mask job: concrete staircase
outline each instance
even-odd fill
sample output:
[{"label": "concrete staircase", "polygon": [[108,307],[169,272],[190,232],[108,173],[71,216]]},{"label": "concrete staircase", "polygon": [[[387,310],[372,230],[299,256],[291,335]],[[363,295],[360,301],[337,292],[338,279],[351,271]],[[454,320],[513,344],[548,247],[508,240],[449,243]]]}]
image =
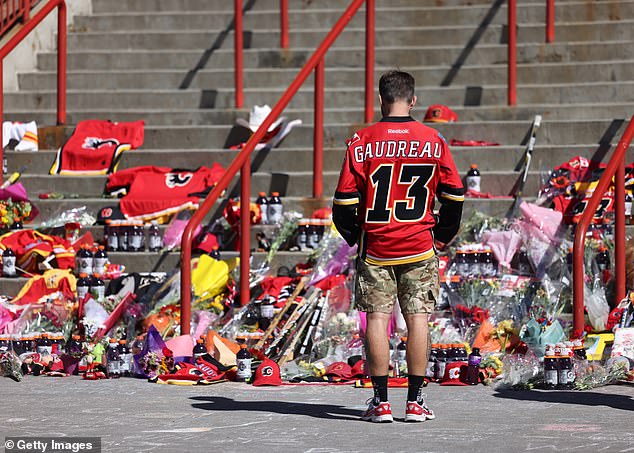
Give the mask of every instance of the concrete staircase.
[{"label": "concrete staircase", "polygon": [[[576,155],[608,157],[624,128],[620,119],[629,118],[634,110],[634,1],[558,1],[556,5],[556,43],[544,44],[545,3],[534,1],[518,4],[518,107],[506,107],[506,4],[481,0],[377,0],[376,80],[383,71],[396,67],[412,72],[417,80],[419,104],[413,115],[421,120],[428,104],[445,103],[458,113],[458,123],[437,125],[446,138],[485,140],[501,144],[495,147],[453,147],[453,155],[463,174],[471,163],[478,163],[483,175],[483,190],[499,195],[508,194],[517,176],[512,170],[523,150],[522,145],[535,113],[544,117],[525,194],[536,195],[546,171]],[[227,167],[236,153],[221,148],[236,117],[246,118],[253,104],[274,104],[314,49],[342,13],[346,2],[335,0],[291,0],[290,5],[291,50],[279,50],[279,2],[275,0],[245,0],[245,109],[233,109],[233,59],[232,6],[220,0],[129,0],[123,13],[118,2],[93,0],[93,15],[76,18],[68,37],[68,125],[84,119],[100,118],[121,121],[144,119],[147,123],[143,148],[123,154],[121,169],[145,164],[192,168],[216,161]],[[363,120],[364,11],[360,11],[326,57],[324,192],[327,199],[334,190],[346,140]],[[311,77],[283,114],[290,118],[302,118],[304,125],[292,131],[285,141],[268,155],[252,179],[252,194],[267,190],[282,175],[288,178],[288,190],[282,196],[287,209],[307,210],[306,201],[311,195],[313,86]],[[100,198],[106,177],[63,177],[46,175],[54,156],[54,146],[34,154],[9,152],[9,170],[29,165],[22,181],[33,198],[45,191],[80,193],[81,199],[38,201],[42,219],[69,207],[86,206],[92,212],[113,201]],[[19,74],[20,91],[5,94],[5,119],[37,121],[40,125],[55,124],[55,53],[39,53],[37,71]],[[128,271],[148,271],[157,260],[155,253],[111,253],[111,261],[126,265]],[[511,204],[509,200],[467,200],[466,214],[474,210],[502,216]],[[15,294],[23,281],[1,280],[2,293]],[[174,252],[165,261],[161,269],[173,269],[179,258]],[[279,260],[294,263],[300,255],[283,254]],[[101,238],[101,227],[91,227],[94,236]]]}]

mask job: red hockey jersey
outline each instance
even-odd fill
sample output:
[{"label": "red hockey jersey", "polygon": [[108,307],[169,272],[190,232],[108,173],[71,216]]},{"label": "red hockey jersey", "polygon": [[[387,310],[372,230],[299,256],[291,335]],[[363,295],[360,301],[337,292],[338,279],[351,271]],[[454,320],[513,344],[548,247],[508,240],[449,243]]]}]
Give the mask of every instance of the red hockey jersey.
[{"label": "red hockey jersey", "polygon": [[[544,198],[551,201],[553,209],[562,213],[564,222],[568,224],[575,224],[579,222],[592,195],[600,177],[606,167],[604,163],[587,159],[581,156],[575,156],[567,162],[555,167],[541,192]],[[603,217],[614,210],[614,198],[613,187],[610,187],[603,197],[591,223],[599,224],[603,222]]]},{"label": "red hockey jersey", "polygon": [[86,120],[78,123],[73,133],[66,143],[59,149],[54,162],[50,170],[50,174],[76,175],[86,175],[105,174],[114,172],[121,156],[124,151],[140,147],[144,140],[144,122],[142,121],[116,123],[102,120]]},{"label": "red hockey jersey", "polygon": [[0,236],[0,253],[7,248],[11,248],[16,255],[16,259],[17,266],[26,271],[32,273],[38,273],[38,263],[43,261],[51,255],[55,255],[56,267],[60,269],[70,269],[74,268],[75,252],[69,241],[60,237],[51,235],[47,235],[34,230],[27,229],[11,231]]},{"label": "red hockey jersey", "polygon": [[[333,216],[337,206],[358,204],[357,220],[362,232],[359,244],[361,255],[367,263],[382,265],[402,264],[424,260],[435,255],[433,245],[436,221],[433,211],[436,195],[441,202],[448,199],[453,211],[457,211],[457,222],[459,223],[463,199],[463,185],[446,142],[437,131],[408,117],[386,117],[380,122],[357,132],[349,141],[334,199]],[[438,239],[447,243],[457,230],[456,216],[451,215],[453,225],[443,225]]]},{"label": "red hockey jersey", "polygon": [[120,202],[120,209],[127,218],[132,219],[149,220],[178,212],[185,209],[193,209],[197,208],[199,200],[209,188],[215,185],[224,172],[224,168],[215,162],[210,168],[201,167],[196,170],[182,170],[165,167],[146,166],[130,168],[109,175],[105,191],[109,194],[124,195]]}]

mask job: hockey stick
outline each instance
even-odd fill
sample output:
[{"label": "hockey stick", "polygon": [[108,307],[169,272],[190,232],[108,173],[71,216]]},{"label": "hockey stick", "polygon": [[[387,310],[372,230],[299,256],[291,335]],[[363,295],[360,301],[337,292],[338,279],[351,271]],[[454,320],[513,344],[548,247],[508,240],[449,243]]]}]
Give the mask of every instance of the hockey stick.
[{"label": "hockey stick", "polygon": [[305,297],[295,304],[296,305],[294,310],[284,325],[280,332],[266,350],[265,353],[270,359],[272,355],[279,355],[275,351],[278,346],[282,349],[281,345],[285,342],[290,331],[298,321],[304,313],[309,304],[309,300]]},{"label": "hockey stick", "polygon": [[272,359],[279,356],[282,346],[288,335],[291,325],[294,325],[304,312],[307,305],[307,300],[303,298],[295,304],[295,309],[281,330],[278,334],[265,350],[265,355]]},{"label": "hockey stick", "polygon": [[298,322],[299,327],[292,332],[290,332],[287,340],[282,349],[280,357],[277,361],[280,367],[288,361],[294,359],[294,352],[303,334],[307,329],[314,318],[317,311],[319,311],[320,302],[317,302],[322,291],[316,292],[316,297],[312,298],[311,299],[302,317]]},{"label": "hockey stick", "polygon": [[[301,301],[297,303],[297,306],[284,325],[280,333],[266,350],[265,355],[271,357],[271,355],[279,345],[285,344],[288,340],[287,339],[294,329],[296,325],[310,306],[314,303],[315,298],[320,294],[321,290],[315,287],[312,287],[309,292]],[[284,347],[280,347],[280,351],[284,350]]]},{"label": "hockey stick", "polygon": [[541,124],[542,116],[540,115],[535,115],[532,124],[528,140],[526,144],[525,150],[522,156],[516,165],[514,169],[515,172],[521,172],[521,174],[511,193],[514,199],[513,203],[507,214],[506,218],[511,218],[517,215],[523,194],[523,192],[532,160],[532,155],[536,141],[536,134]]},{"label": "hockey stick", "polygon": [[285,302],[284,306],[272,321],[262,337],[256,344],[253,348],[258,350],[262,348],[266,340],[272,333],[295,300],[300,293],[303,289],[308,279],[307,277],[303,277],[297,285],[295,289],[289,298]]},{"label": "hockey stick", "polygon": [[326,306],[327,306],[330,294],[330,289],[324,298],[321,299],[314,313],[309,326],[305,337],[299,352],[300,357],[301,356],[311,351],[307,348],[311,343],[314,336],[317,330],[317,327],[319,323]]}]

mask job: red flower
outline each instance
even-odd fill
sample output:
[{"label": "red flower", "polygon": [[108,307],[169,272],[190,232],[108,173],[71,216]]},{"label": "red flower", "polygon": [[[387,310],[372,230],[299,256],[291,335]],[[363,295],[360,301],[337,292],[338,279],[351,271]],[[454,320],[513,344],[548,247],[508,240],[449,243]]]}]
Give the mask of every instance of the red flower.
[{"label": "red flower", "polygon": [[471,311],[471,315],[474,321],[478,323],[482,323],[488,319],[489,317],[489,311],[477,306],[474,306]]}]

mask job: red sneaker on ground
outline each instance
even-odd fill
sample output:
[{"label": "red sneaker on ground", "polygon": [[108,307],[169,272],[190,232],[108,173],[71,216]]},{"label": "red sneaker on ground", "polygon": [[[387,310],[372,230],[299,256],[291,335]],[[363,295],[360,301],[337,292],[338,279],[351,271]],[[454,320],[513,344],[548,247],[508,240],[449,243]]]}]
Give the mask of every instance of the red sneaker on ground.
[{"label": "red sneaker on ground", "polygon": [[367,409],[362,415],[361,419],[366,421],[370,421],[376,423],[389,423],[393,422],[392,410],[389,402],[379,402],[377,405],[373,398],[369,400]]},{"label": "red sneaker on ground", "polygon": [[419,401],[408,401],[406,405],[406,409],[405,422],[422,422],[426,420],[433,420],[435,416],[434,412],[428,408],[423,399]]}]

